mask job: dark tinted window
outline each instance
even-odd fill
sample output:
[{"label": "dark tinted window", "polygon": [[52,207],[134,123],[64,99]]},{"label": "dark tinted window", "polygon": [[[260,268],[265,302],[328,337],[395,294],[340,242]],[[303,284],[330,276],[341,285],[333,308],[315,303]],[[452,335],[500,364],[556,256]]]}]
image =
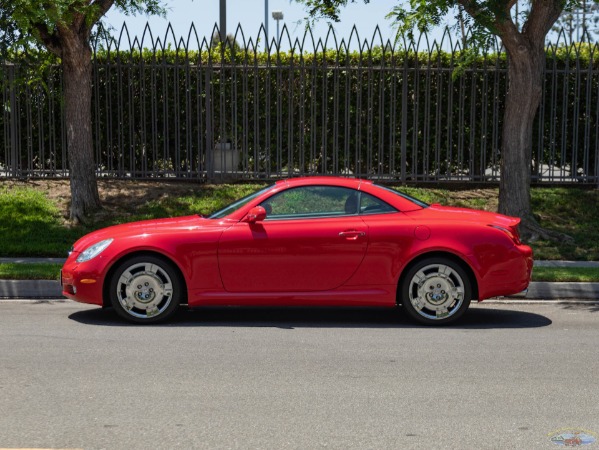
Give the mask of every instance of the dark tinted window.
[{"label": "dark tinted window", "polygon": [[371,195],[361,191],[360,196],[360,214],[379,214],[383,213],[398,212],[395,208],[383,201]]}]

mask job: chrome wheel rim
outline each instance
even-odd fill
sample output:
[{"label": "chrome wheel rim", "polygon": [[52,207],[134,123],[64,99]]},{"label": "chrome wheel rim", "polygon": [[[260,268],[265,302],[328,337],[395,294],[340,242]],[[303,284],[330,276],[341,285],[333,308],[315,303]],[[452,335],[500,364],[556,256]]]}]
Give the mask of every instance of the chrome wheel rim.
[{"label": "chrome wheel rim", "polygon": [[424,267],[417,272],[412,278],[409,285],[409,301],[417,313],[423,317],[432,320],[440,320],[450,317],[459,311],[464,301],[465,295],[465,289],[464,282],[458,272],[449,266],[442,264],[432,264]]},{"label": "chrome wheel rim", "polygon": [[173,286],[171,278],[165,270],[158,265],[151,263],[139,263],[131,266],[124,270],[117,283],[116,292],[119,303],[128,314],[137,318],[147,319],[158,315],[164,312],[171,303],[173,294]]}]

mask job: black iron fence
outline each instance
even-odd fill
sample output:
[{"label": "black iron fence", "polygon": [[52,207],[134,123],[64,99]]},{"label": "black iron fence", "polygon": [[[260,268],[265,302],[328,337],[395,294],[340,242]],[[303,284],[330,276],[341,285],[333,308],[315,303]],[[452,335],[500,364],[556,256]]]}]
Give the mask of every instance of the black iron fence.
[{"label": "black iron fence", "polygon": [[[340,43],[331,31],[326,42],[315,41],[309,31],[300,39],[292,41],[284,28],[287,51],[280,50],[274,43],[264,51],[260,37],[246,39],[241,29],[223,46],[211,39],[199,39],[193,28],[184,40],[173,39],[176,45],[166,46],[163,39],[154,39],[147,28],[141,41],[129,39],[125,29],[118,40],[99,37],[95,44],[93,76],[94,160],[98,176],[141,179],[163,177],[199,180],[259,179],[318,174],[356,176],[400,182],[455,181],[495,182],[499,177],[503,104],[507,87],[505,54],[498,48],[480,57],[459,76],[454,75],[461,45],[446,34],[441,42],[430,42],[423,35],[418,42],[383,42],[379,35],[362,42],[355,32]],[[558,44],[548,44],[543,98],[535,127],[531,173],[534,182],[573,182],[599,184],[599,44]],[[68,165],[61,94],[62,82],[59,67],[50,65],[41,72],[21,63],[0,65],[0,177],[68,177]]]}]

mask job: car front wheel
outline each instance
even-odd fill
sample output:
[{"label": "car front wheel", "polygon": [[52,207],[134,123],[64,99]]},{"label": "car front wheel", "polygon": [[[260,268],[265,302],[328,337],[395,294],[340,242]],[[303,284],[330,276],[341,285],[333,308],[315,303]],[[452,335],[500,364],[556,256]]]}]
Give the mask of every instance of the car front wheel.
[{"label": "car front wheel", "polygon": [[116,269],[110,281],[110,300],[117,313],[123,318],[136,323],[154,323],[166,320],[177,310],[181,300],[182,286],[176,271],[170,263],[160,258],[150,255],[136,257],[123,262]]},{"label": "car front wheel", "polygon": [[401,301],[405,310],[410,317],[421,323],[428,324],[445,324],[455,321],[463,315],[469,306],[471,300],[472,292],[470,281],[462,267],[451,259],[438,257],[425,259],[419,262],[409,270],[403,280],[401,288]]}]

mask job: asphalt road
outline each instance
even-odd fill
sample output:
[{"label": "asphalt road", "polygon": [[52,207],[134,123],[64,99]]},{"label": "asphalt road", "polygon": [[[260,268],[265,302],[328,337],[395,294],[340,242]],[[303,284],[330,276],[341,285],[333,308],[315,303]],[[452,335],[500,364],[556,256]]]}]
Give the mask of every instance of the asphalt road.
[{"label": "asphalt road", "polygon": [[[599,434],[599,304],[484,304],[473,306],[460,326],[430,328],[413,325],[399,312],[372,310],[279,310],[217,309],[180,313],[172,324],[159,326],[132,326],[121,321],[112,312],[70,302],[1,301],[0,306],[0,447],[147,449],[152,448],[379,449],[437,449],[557,449],[550,439],[558,430],[580,429]],[[596,442],[583,448],[599,448],[599,436]]]}]

